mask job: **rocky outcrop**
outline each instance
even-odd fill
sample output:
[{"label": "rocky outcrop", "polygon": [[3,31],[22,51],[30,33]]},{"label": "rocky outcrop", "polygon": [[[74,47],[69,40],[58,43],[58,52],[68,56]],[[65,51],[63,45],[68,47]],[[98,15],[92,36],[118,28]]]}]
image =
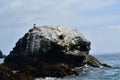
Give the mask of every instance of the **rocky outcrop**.
[{"label": "rocky outcrop", "polygon": [[100,68],[105,67],[109,67],[110,68],[112,66],[105,64],[101,63],[100,61],[91,55],[88,55],[87,64],[88,65],[92,66],[93,67],[99,67]]},{"label": "rocky outcrop", "polygon": [[7,58],[6,57],[5,62],[20,63],[34,61],[40,61],[54,63],[59,63],[57,62],[64,63],[71,63],[78,64],[82,63],[86,61],[86,56],[89,52],[90,48],[90,41],[89,41],[83,37],[84,36],[75,30],[70,30],[65,28],[61,26],[54,26],[56,27],[49,26],[45,26],[35,27],[34,25],[33,29],[30,29],[28,33],[26,33],[24,37],[23,37],[17,42],[15,47],[14,47],[13,51],[11,51]]},{"label": "rocky outcrop", "polygon": [[1,64],[0,65],[0,80],[35,80],[35,76],[34,78],[31,72],[27,70],[18,72],[16,71],[12,71],[8,66]]},{"label": "rocky outcrop", "polygon": [[0,51],[0,58],[5,58],[7,56],[3,54],[1,50]]},{"label": "rocky outcrop", "polygon": [[0,66],[0,80],[15,80],[15,75],[13,78],[13,73],[11,71],[7,66],[1,65]]},{"label": "rocky outcrop", "polygon": [[[77,75],[77,72],[73,70],[73,68],[78,67],[85,66],[83,65],[88,64],[92,66],[99,67],[103,65],[97,64],[100,62],[96,60],[96,59],[89,55],[90,46],[91,42],[86,39],[83,35],[76,30],[73,30],[65,28],[61,26],[35,26],[27,32],[22,38],[20,38],[16,44],[16,45],[7,57],[5,58],[4,63],[4,64],[12,70],[17,70],[19,75],[20,73],[22,76],[21,72],[26,74],[27,73],[31,73],[33,77],[62,77],[70,75]],[[97,61],[98,63],[95,62]]]}]

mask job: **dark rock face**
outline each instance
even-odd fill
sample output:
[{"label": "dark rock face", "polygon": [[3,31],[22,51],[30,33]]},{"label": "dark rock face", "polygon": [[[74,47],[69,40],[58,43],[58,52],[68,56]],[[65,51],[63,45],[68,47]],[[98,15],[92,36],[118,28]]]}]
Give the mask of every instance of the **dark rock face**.
[{"label": "dark rock face", "polygon": [[17,72],[16,73],[9,68],[8,66],[1,64],[0,67],[0,80],[35,80],[35,77],[33,77],[32,73],[29,71],[28,70]]},{"label": "dark rock face", "polygon": [[[18,72],[14,75],[23,75],[20,73],[24,73],[24,74],[29,76],[33,76],[30,80],[32,80],[33,77],[62,77],[70,75],[75,75],[78,73],[72,69],[78,67],[84,66],[86,64],[96,67],[98,67],[102,66],[100,62],[97,63],[95,58],[90,56],[89,54],[90,46],[90,41],[83,37],[82,33],[81,35],[77,30],[70,30],[61,26],[54,26],[56,27],[50,26],[44,26],[36,27],[34,26],[33,28],[29,30],[29,32],[25,34],[22,38],[20,38],[16,44],[16,45],[7,57],[5,58],[4,63],[4,64],[12,70],[17,70]],[[30,79],[26,79],[28,80]],[[29,72],[29,75],[28,74]]]},{"label": "dark rock face", "polygon": [[0,80],[14,80],[14,77],[12,77],[13,75],[9,68],[7,66],[1,65],[0,66]]}]

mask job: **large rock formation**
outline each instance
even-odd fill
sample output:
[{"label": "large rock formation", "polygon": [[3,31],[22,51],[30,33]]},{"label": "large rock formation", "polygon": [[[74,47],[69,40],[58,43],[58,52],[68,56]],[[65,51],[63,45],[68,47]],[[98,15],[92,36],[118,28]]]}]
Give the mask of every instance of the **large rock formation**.
[{"label": "large rock formation", "polygon": [[33,29],[30,29],[28,33],[27,33],[20,39],[19,40],[16,44],[16,45],[5,60],[5,62],[20,63],[26,62],[35,61],[53,62],[59,62],[74,63],[81,63],[85,62],[87,58],[86,56],[89,52],[90,48],[90,41],[89,41],[82,36],[84,35],[80,34],[77,30],[70,30],[65,28],[61,26],[54,26],[56,27],[50,26],[43,26],[35,27],[34,25]]},{"label": "large rock formation", "polygon": [[[6,65],[13,70],[16,70],[21,72],[26,72],[26,70],[30,71],[36,77],[44,77],[48,76],[61,77],[69,75],[77,74],[78,73],[74,71],[73,68],[78,67],[84,66],[86,64],[97,67],[100,67],[102,64],[93,57],[89,56],[90,45],[90,41],[89,41],[80,33],[76,30],[73,30],[65,28],[61,26],[35,26],[27,32],[22,38],[20,38],[16,44],[16,45],[7,57],[5,58],[4,65]],[[93,60],[95,60],[95,62],[98,62],[98,64],[95,63],[95,66]]]}]

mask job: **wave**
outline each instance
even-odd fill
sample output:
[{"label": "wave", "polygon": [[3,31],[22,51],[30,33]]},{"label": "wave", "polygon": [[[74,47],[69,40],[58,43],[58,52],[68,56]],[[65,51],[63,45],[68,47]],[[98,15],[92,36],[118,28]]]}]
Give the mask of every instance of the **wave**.
[{"label": "wave", "polygon": [[34,80],[54,80],[58,78],[55,77],[47,77],[43,78],[37,78]]}]

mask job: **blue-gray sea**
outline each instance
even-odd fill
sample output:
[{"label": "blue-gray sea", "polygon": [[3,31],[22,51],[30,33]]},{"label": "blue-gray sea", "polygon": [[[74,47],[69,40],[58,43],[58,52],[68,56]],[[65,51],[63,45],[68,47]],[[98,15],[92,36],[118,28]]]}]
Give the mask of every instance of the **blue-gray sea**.
[{"label": "blue-gray sea", "polygon": [[[72,76],[61,78],[52,78],[48,77],[44,78],[36,78],[36,80],[120,80],[120,54],[110,54],[108,55],[94,55],[95,57],[103,63],[104,63],[108,64],[112,66],[112,68],[94,68],[89,66],[84,68],[80,68],[76,70],[80,73],[79,76]],[[4,61],[0,59],[0,62]]]}]

